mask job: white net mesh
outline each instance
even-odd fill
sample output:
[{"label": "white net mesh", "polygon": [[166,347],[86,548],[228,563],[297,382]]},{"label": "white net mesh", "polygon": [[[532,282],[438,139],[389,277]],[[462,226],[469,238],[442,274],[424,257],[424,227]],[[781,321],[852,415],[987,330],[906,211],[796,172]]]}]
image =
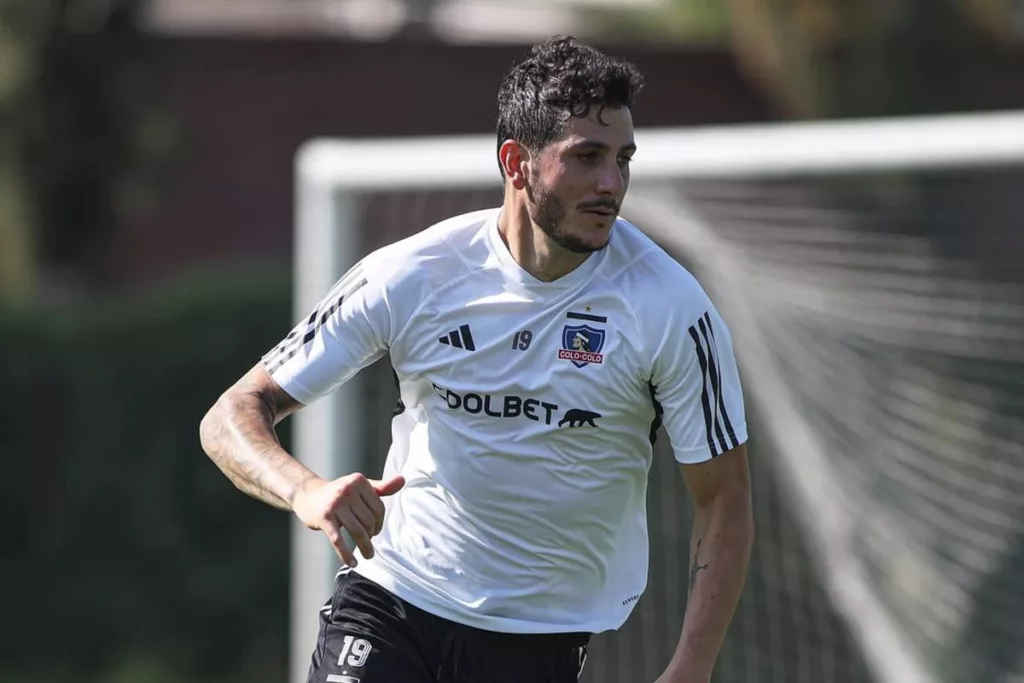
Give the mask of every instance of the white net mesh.
[{"label": "white net mesh", "polygon": [[[864,683],[1024,681],[1024,268],[1024,164],[1019,168],[796,177],[761,182],[635,183],[624,213],[696,274],[717,301],[736,338],[748,396],[757,539],[747,587],[717,668],[715,682]],[[652,552],[649,588],[623,630],[595,638],[584,678],[588,683],[626,683],[656,679],[675,648],[685,606],[691,506],[663,437],[658,443],[649,499]],[[361,253],[410,234],[450,215],[500,203],[498,191],[454,189],[370,193],[360,196],[356,222],[363,227]],[[379,471],[390,438],[389,421],[396,394],[386,359],[356,379],[359,395],[367,400],[367,472]]]},{"label": "white net mesh", "polygon": [[[817,551],[826,584],[879,675],[890,681],[1024,681],[1024,355],[1024,252],[1023,167],[1012,169],[791,179],[780,181],[642,188],[632,198],[639,224],[694,270],[720,301],[737,336],[749,389],[770,441],[759,451],[773,458],[788,502]],[[757,680],[795,680],[777,671]],[[850,680],[850,672],[837,672],[836,680]]]}]

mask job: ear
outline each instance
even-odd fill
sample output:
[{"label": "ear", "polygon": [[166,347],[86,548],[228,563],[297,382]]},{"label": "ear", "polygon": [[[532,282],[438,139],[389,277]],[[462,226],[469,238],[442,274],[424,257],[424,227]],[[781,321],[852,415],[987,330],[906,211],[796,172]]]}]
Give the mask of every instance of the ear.
[{"label": "ear", "polygon": [[515,140],[504,140],[499,149],[499,159],[507,180],[517,189],[523,189],[526,185],[526,174],[528,173],[529,151]]}]

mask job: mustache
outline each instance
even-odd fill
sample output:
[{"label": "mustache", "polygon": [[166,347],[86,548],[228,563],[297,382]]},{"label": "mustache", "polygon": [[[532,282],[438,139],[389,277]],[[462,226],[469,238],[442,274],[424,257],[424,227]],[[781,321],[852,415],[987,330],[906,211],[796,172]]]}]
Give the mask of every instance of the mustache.
[{"label": "mustache", "polygon": [[619,209],[618,203],[611,199],[607,200],[601,200],[579,204],[577,208],[582,211],[600,209],[609,210],[618,213]]}]

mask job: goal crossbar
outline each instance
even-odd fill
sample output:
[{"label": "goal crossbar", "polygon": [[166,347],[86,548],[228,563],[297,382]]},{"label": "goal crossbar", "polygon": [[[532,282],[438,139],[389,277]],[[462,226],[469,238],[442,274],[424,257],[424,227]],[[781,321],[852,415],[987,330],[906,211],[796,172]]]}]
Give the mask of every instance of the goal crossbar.
[{"label": "goal crossbar", "polygon": [[[800,173],[844,173],[877,170],[986,165],[1018,163],[1024,154],[1024,110],[992,113],[797,123],[715,126],[686,129],[638,129],[635,136],[639,152],[631,172],[634,180],[695,178],[766,177]],[[467,135],[425,138],[361,140],[315,139],[305,144],[298,154],[297,171],[301,179],[338,188],[363,191],[401,187],[484,186],[499,183],[495,136]]]}]

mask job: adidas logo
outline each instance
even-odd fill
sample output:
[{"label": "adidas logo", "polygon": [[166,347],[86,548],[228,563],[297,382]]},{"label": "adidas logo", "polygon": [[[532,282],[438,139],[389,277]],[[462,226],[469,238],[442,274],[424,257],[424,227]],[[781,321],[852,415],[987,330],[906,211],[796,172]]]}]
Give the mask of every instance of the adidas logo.
[{"label": "adidas logo", "polygon": [[475,346],[474,341],[468,324],[463,324],[456,330],[450,331],[447,336],[443,336],[438,339],[439,343],[465,349],[469,351],[475,351]]}]

